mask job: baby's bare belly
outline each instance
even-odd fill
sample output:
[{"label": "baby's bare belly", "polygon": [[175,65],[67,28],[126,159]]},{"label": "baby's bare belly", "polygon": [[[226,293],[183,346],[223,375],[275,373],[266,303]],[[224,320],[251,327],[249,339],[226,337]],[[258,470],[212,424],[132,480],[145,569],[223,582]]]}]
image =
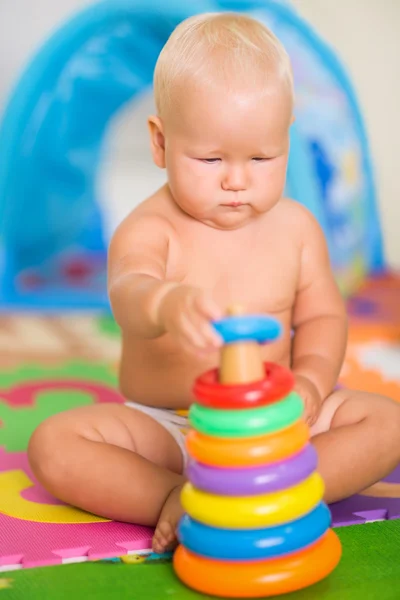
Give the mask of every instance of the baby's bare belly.
[{"label": "baby's bare belly", "polygon": [[[120,389],[125,398],[149,406],[177,409],[188,408],[193,401],[192,390],[194,381],[202,372],[219,366],[219,352],[212,353],[206,360],[198,360],[186,354],[175,347],[169,336],[165,335],[161,339],[150,340],[124,339],[120,371]],[[261,347],[262,356],[265,361],[270,361],[289,366],[290,362],[290,330],[280,341]]]}]

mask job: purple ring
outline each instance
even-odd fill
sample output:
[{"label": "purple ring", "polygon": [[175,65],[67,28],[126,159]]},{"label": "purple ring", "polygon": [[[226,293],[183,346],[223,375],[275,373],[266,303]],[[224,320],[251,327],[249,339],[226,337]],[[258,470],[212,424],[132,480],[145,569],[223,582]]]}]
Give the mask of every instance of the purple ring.
[{"label": "purple ring", "polygon": [[304,480],[317,469],[317,454],[312,444],[307,444],[301,451],[288,459],[263,466],[242,468],[238,469],[229,468],[212,467],[190,459],[187,469],[187,477],[195,487],[201,490],[219,495],[236,496],[247,496],[283,490]]}]

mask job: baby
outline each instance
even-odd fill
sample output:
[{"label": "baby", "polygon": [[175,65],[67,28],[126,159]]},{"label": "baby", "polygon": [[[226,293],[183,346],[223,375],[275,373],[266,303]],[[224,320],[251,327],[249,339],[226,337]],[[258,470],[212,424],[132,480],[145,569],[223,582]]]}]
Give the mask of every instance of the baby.
[{"label": "baby", "polygon": [[230,303],[242,304],[248,312],[273,315],[282,323],[285,335],[276,343],[262,347],[263,358],[292,368],[297,388],[305,403],[305,415],[319,459],[319,470],[326,484],[325,502],[333,502],[365,489],[386,475],[400,462],[400,411],[398,405],[386,397],[336,387],[346,347],[346,311],[331,271],[324,235],[313,216],[299,203],[283,197],[289,149],[289,131],[293,118],[293,82],[289,59],[282,45],[266,27],[251,18],[234,14],[214,14],[192,17],[178,26],[161,52],[155,71],[154,84],[157,114],[148,119],[154,164],[168,173],[168,183],[133,210],[116,231],[109,250],[109,293],[113,312],[122,332],[121,389],[127,404],[96,404],[53,416],[39,426],[30,440],[29,458],[34,474],[47,490],[65,502],[110,519],[156,526],[152,547],[159,553],[174,546],[176,525],[182,513],[179,496],[185,478],[187,415],[193,382],[200,373],[218,365],[221,340],[210,321],[223,317]]}]

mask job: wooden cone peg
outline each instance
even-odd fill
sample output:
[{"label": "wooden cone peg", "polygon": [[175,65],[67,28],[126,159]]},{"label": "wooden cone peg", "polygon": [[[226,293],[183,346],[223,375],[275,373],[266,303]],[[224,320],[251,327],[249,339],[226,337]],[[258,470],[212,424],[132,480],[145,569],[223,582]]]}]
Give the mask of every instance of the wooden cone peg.
[{"label": "wooden cone peg", "polygon": [[[263,380],[265,376],[264,368],[259,344],[255,341],[239,341],[241,342],[229,343],[224,345],[221,351],[219,378],[220,383],[227,385],[233,385],[251,383],[251,382]],[[228,311],[228,316],[237,316],[245,314],[243,308],[239,305],[233,305]]]}]

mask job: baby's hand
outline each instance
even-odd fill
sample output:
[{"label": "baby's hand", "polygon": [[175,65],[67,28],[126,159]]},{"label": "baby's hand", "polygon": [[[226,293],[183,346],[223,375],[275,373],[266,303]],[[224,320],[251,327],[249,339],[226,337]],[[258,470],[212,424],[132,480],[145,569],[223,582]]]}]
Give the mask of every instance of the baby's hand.
[{"label": "baby's hand", "polygon": [[295,375],[295,383],[294,390],[300,395],[304,402],[305,406],[304,415],[304,419],[309,426],[314,425],[319,416],[322,404],[322,400],[318,391],[314,384],[307,378],[300,375]]},{"label": "baby's hand", "polygon": [[158,314],[159,320],[163,327],[178,343],[185,351],[198,356],[203,356],[223,346],[223,340],[213,328],[210,321],[220,319],[224,314],[206,291],[192,286],[181,285],[174,288],[164,296],[159,307]]}]

